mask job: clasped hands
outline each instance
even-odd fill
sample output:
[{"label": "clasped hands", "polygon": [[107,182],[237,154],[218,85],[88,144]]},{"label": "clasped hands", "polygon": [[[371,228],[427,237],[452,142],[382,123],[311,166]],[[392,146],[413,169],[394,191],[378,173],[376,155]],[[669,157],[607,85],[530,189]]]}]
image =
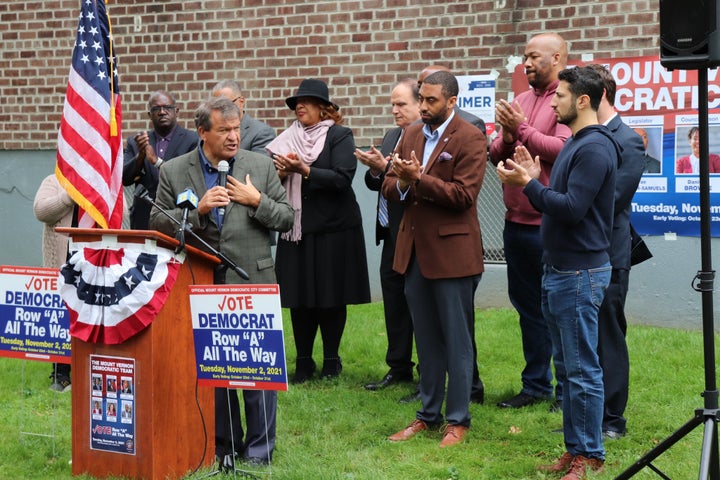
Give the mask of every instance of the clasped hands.
[{"label": "clasped hands", "polygon": [[206,215],[214,208],[226,206],[232,201],[247,206],[254,208],[258,207],[260,203],[262,195],[252,183],[249,174],[246,174],[245,184],[229,175],[227,177],[227,183],[225,187],[219,186],[215,186],[207,191],[200,200],[198,206],[198,213],[201,215]]},{"label": "clasped hands", "polygon": [[304,177],[308,177],[310,173],[310,168],[294,151],[286,154],[279,154],[273,153],[271,156],[280,178],[282,180],[287,177],[290,173],[298,173]]},{"label": "clasped hands", "polygon": [[137,145],[138,153],[136,159],[140,166],[146,157],[154,166],[157,161],[157,156],[154,149],[150,143],[149,136],[147,131],[142,131],[135,134],[134,139]]},{"label": "clasped hands", "polygon": [[540,159],[539,155],[533,158],[525,146],[520,145],[516,147],[512,159],[508,158],[507,160],[499,162],[496,168],[497,175],[503,184],[519,186],[526,186],[533,178],[538,179],[541,172]]},{"label": "clasped hands", "polygon": [[496,123],[502,127],[503,142],[510,144],[514,143],[516,139],[515,133],[522,122],[527,120],[521,107],[515,101],[511,104],[505,100],[500,99],[497,103],[495,110],[495,117]]},{"label": "clasped hands", "polygon": [[385,171],[390,160],[390,156],[385,157],[375,146],[372,146],[366,153],[356,147],[354,154],[357,160],[370,168],[372,174],[376,177],[380,176]]},{"label": "clasped hands", "polygon": [[422,174],[423,168],[413,149],[409,160],[401,159],[397,153],[394,153],[391,168],[392,172],[398,177],[398,185],[400,189],[404,191],[410,185],[419,182]]}]

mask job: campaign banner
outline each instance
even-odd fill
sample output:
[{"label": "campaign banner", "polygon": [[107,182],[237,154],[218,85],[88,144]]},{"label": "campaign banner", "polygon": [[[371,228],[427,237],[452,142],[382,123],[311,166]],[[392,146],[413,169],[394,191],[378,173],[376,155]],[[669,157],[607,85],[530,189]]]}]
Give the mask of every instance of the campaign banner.
[{"label": "campaign banner", "polygon": [[[89,400],[87,413],[90,417],[90,449],[133,455],[136,455],[135,390],[135,360],[130,358],[96,355],[90,355],[90,385]],[[79,394],[86,395],[85,391]]]},{"label": "campaign banner", "polygon": [[[668,70],[662,66],[658,56],[597,59],[590,62],[572,62],[575,66],[593,63],[606,65],[616,81],[615,107],[626,124],[647,138],[646,153],[646,168],[632,203],[631,222],[640,235],[661,235],[671,231],[682,236],[700,236],[700,204],[698,108],[698,72],[691,70]],[[710,174],[711,236],[720,236],[720,126],[720,76],[717,69],[708,70],[708,84],[709,130],[708,134]],[[513,74],[513,88],[517,94],[529,87],[521,64]]]},{"label": "campaign banner", "polygon": [[67,364],[71,363],[71,353],[69,327],[70,318],[66,306],[59,293],[59,270],[50,268],[13,266],[0,266],[0,290],[2,297],[0,304],[0,356]]},{"label": "campaign banner", "polygon": [[461,109],[473,114],[480,118],[485,122],[487,135],[492,135],[495,130],[495,100],[496,78],[491,75],[461,75],[456,77],[459,88],[459,93],[457,99],[457,106]]},{"label": "campaign banner", "polygon": [[253,285],[190,285],[189,292],[198,379],[199,385],[240,389],[271,390],[287,391],[287,377],[282,318],[278,284]]}]

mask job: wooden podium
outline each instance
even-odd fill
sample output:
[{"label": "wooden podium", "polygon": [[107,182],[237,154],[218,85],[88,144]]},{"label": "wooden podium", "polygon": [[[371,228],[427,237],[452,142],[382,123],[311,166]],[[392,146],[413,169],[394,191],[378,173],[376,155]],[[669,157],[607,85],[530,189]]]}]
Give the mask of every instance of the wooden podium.
[{"label": "wooden podium", "polygon": [[[151,479],[181,478],[199,465],[210,466],[214,461],[214,390],[210,388],[197,388],[193,335],[187,286],[191,284],[213,284],[213,267],[221,262],[213,256],[188,246],[187,256],[168,299],[151,325],[137,335],[118,345],[95,344],[72,338],[72,474],[77,475],[86,473],[95,477],[121,476],[126,478]],[[135,363],[135,381],[134,454],[91,449],[91,417],[89,408],[92,391],[90,361],[91,355],[133,358]],[[173,250],[179,242],[156,231],[113,230],[58,228],[58,232],[67,234],[76,242],[95,242],[107,237],[115,237],[118,243],[145,243],[149,240],[156,242],[158,246]]]}]

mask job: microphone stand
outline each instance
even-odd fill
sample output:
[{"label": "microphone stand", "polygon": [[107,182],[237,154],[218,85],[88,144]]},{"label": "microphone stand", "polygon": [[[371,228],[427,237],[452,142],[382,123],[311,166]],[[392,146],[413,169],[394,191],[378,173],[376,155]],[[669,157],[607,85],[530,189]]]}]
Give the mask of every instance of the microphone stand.
[{"label": "microphone stand", "polygon": [[[183,218],[177,233],[179,243],[176,249],[176,254],[185,249],[186,244],[185,241],[185,230],[192,227],[192,224],[188,224],[187,219],[188,214],[189,210],[187,206],[183,210]],[[149,195],[147,198],[149,199]]]},{"label": "microphone stand", "polygon": [[[225,268],[229,268],[239,275],[242,279],[249,280],[250,278],[248,273],[223,253],[213,247],[198,235],[191,229],[192,224],[187,223],[183,231],[188,233],[208,250],[213,255],[220,259]],[[156,208],[164,215],[174,222],[179,228],[178,230],[182,233],[182,223],[161,207],[150,197],[146,189],[144,189],[135,196],[148,203]]]}]

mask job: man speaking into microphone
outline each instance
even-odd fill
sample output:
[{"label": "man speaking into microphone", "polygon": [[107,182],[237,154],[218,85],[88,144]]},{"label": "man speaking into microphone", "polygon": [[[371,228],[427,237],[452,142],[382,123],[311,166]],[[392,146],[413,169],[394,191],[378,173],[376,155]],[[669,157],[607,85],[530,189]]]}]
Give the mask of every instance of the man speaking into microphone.
[{"label": "man speaking into microphone", "polygon": [[[248,273],[251,280],[243,280],[234,270],[218,268],[215,275],[215,284],[276,284],[274,263],[271,253],[269,232],[273,230],[284,232],[292,227],[294,215],[271,159],[263,155],[239,149],[240,141],[240,113],[237,106],[225,97],[215,97],[200,105],[195,114],[195,124],[201,141],[196,149],[169,162],[161,168],[155,206],[151,209],[150,228],[174,236],[177,225],[159,210],[165,210],[180,221],[184,211],[176,205],[177,196],[190,186],[200,199],[196,209],[188,211],[187,220],[193,232]],[[275,441],[277,392],[271,391],[243,390],[246,431],[244,436],[236,390],[216,389],[216,453],[222,469],[233,470],[235,456],[252,463],[261,464],[270,462]],[[219,185],[221,175],[218,168],[223,160],[229,165],[225,186]],[[208,251],[193,236],[185,235],[186,244]]]}]

